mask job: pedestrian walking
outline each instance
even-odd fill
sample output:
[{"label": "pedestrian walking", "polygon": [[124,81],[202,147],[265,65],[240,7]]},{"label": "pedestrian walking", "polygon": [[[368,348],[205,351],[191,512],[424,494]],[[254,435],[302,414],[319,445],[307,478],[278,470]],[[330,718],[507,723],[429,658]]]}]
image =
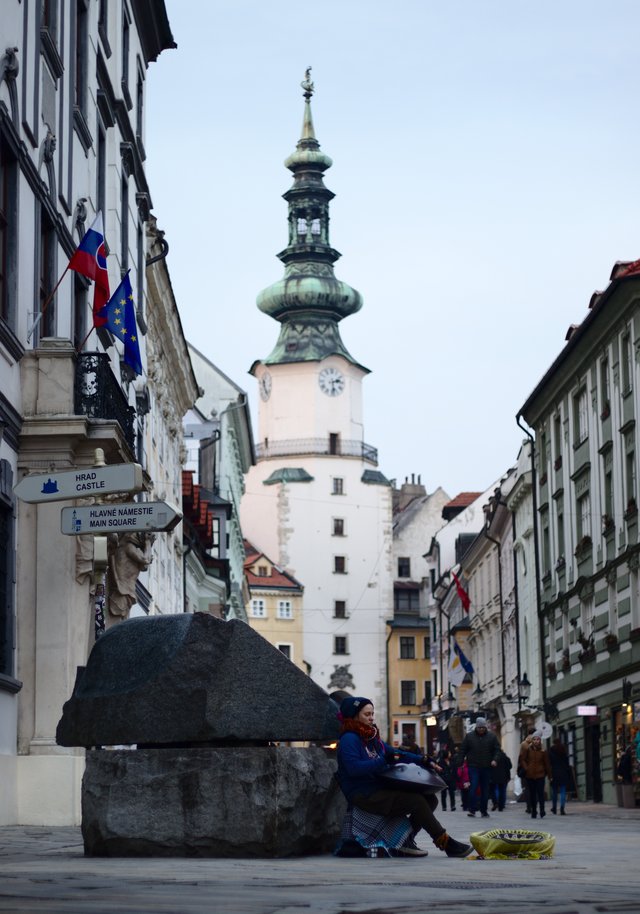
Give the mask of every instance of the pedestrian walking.
[{"label": "pedestrian walking", "polygon": [[572,774],[566,748],[560,739],[556,738],[549,750],[549,759],[551,767],[551,797],[552,803],[551,810],[553,814],[557,814],[558,798],[560,802],[560,815],[566,815],[565,809],[567,796],[567,790],[571,782]]},{"label": "pedestrian walking", "polygon": [[444,812],[447,808],[447,795],[449,798],[451,811],[455,811],[456,807],[455,795],[456,791],[456,772],[452,753],[447,745],[441,751],[438,758],[438,765],[441,767],[440,776],[448,786],[441,791],[441,804]]},{"label": "pedestrian walking", "polygon": [[523,768],[528,784],[532,818],[537,818],[538,808],[540,813],[540,818],[545,818],[545,777],[551,778],[551,767],[548,752],[542,747],[542,731],[535,731],[528,746],[522,751],[519,761]]},{"label": "pedestrian walking", "polygon": [[525,802],[525,812],[530,815],[531,812],[529,789],[525,772],[520,762],[523,751],[531,745],[531,741],[536,728],[533,726],[529,726],[525,737],[520,745],[518,757],[517,774],[521,780],[523,801]]},{"label": "pedestrian walking", "polygon": [[507,786],[511,778],[512,762],[505,752],[500,748],[495,767],[491,771],[490,793],[492,801],[492,811],[496,810],[500,811],[504,810],[506,803]]},{"label": "pedestrian walking", "polygon": [[457,767],[456,772],[457,776],[456,781],[456,786],[460,793],[461,804],[463,811],[469,811],[470,778],[468,766],[466,760],[462,764]]},{"label": "pedestrian walking", "polygon": [[[491,773],[491,769],[496,767],[500,746],[494,733],[488,731],[486,719],[478,716],[475,723],[475,728],[465,736],[461,746],[462,758],[467,760],[469,770],[470,782],[469,809],[467,815],[474,818],[478,805],[478,798],[482,817],[489,817],[488,808],[489,788]],[[479,789],[480,796],[477,795]]]},{"label": "pedestrian walking", "polygon": [[434,794],[394,788],[389,781],[380,780],[377,776],[391,769],[398,761],[422,764],[426,767],[438,772],[439,766],[431,759],[394,749],[382,741],[376,724],[373,704],[368,698],[351,696],[344,699],[340,708],[342,728],[338,748],[338,782],[349,804],[376,816],[385,818],[408,817],[412,828],[412,835],[399,850],[402,854],[412,856],[426,856],[426,852],[415,845],[415,836],[423,828],[428,832],[437,848],[445,852],[448,857],[466,857],[474,850],[471,844],[454,840],[434,815],[438,800]]}]

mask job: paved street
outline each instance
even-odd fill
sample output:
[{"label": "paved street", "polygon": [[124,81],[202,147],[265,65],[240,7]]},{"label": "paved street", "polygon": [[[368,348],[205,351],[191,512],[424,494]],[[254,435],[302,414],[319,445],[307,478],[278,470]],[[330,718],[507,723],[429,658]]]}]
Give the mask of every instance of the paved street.
[{"label": "paved street", "polygon": [[[566,817],[547,815],[543,825],[557,838],[555,858],[547,861],[512,861],[450,860],[434,849],[426,859],[338,859],[329,855],[287,860],[127,859],[84,858],[79,828],[8,827],[0,829],[0,912],[53,914],[226,914],[418,914],[423,911],[462,914],[469,912],[572,914],[640,913],[640,809],[628,810],[609,806],[571,803]],[[494,813],[490,820],[470,819],[461,811],[440,814],[442,821],[457,839],[486,826],[531,827],[521,805],[511,805],[502,813]]]}]

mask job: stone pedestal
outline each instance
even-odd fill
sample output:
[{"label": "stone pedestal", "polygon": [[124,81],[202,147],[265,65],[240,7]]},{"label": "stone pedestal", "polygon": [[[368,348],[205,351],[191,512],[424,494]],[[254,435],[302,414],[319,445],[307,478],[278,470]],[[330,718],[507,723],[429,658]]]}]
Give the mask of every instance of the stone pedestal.
[{"label": "stone pedestal", "polygon": [[336,759],[320,748],[259,747],[245,748],[202,748],[149,748],[137,750],[96,750],[87,752],[82,791],[82,829],[86,856],[281,857],[331,851],[338,838],[346,804],[334,778]]}]

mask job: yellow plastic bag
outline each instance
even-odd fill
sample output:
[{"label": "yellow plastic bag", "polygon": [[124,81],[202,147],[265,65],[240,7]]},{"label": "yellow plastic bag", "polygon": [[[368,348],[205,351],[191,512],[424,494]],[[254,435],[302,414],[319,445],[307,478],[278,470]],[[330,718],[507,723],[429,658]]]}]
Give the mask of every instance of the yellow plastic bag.
[{"label": "yellow plastic bag", "polygon": [[495,828],[482,832],[475,832],[470,835],[470,841],[479,856],[484,859],[547,859],[553,856],[555,847],[555,837],[546,832],[524,829]]}]

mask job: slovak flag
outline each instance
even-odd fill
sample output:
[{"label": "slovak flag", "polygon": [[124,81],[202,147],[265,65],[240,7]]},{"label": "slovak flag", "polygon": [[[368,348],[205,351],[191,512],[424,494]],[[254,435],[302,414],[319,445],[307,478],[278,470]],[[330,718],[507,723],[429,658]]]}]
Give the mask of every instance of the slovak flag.
[{"label": "slovak flag", "polygon": [[100,312],[109,300],[110,294],[102,214],[99,210],[93,223],[85,234],[69,263],[69,268],[94,281],[93,320],[93,327],[104,326],[107,322],[106,318]]}]

